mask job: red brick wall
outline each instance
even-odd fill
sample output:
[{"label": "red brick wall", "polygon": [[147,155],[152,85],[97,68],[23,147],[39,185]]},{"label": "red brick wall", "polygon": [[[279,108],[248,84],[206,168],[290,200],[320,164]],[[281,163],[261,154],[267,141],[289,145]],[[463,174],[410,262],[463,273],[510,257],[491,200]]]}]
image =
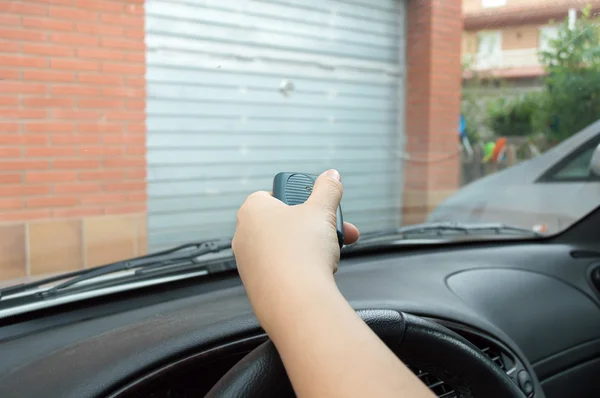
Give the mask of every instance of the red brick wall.
[{"label": "red brick wall", "polygon": [[[114,219],[130,214],[142,214],[146,211],[145,112],[144,0],[32,0],[26,1],[0,0],[0,225],[14,236],[17,227],[25,227],[24,248],[32,246],[29,224],[43,221],[68,219],[81,223],[73,226],[84,234],[87,218],[102,217]],[[25,274],[31,274],[31,253],[26,253]],[[71,246],[86,246],[85,237],[78,236]],[[94,265],[98,263],[83,255],[83,264]],[[0,262],[0,280],[3,267]],[[135,253],[146,249],[136,248]]]},{"label": "red brick wall", "polygon": [[458,129],[460,110],[461,86],[461,51],[462,17],[461,0],[408,0],[407,5],[407,78],[406,109],[406,145],[405,150],[409,157],[405,164],[405,176],[403,196],[403,223],[409,224],[423,221],[427,215],[438,203],[457,189],[459,185],[459,174]]}]

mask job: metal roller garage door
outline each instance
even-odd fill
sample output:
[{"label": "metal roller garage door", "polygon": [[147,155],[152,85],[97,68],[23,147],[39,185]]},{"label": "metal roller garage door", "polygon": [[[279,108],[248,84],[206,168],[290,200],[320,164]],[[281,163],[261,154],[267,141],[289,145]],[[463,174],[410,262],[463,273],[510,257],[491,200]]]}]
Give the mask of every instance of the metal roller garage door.
[{"label": "metal roller garage door", "polygon": [[231,236],[234,230],[236,210],[250,192],[270,188],[273,175],[280,171],[301,171],[317,173],[333,166],[342,172],[346,192],[342,203],[346,219],[367,230],[398,226],[401,217],[402,163],[399,154],[403,146],[404,72],[404,3],[396,0],[192,0],[182,1],[148,0],[146,4],[148,169],[148,222],[150,251],[194,239]]}]

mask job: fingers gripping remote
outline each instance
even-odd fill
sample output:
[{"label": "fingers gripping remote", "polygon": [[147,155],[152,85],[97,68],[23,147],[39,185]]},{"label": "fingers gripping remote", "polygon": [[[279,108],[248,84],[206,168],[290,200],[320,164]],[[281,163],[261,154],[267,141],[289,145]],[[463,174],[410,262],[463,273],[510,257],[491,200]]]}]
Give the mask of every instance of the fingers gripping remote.
[{"label": "fingers gripping remote", "polygon": [[[273,184],[273,196],[290,206],[301,204],[307,200],[312,192],[313,187],[317,177],[316,175],[297,173],[283,172],[278,174],[274,177]],[[336,230],[340,249],[343,245],[344,240],[342,211],[341,205],[337,207],[336,218]]]}]

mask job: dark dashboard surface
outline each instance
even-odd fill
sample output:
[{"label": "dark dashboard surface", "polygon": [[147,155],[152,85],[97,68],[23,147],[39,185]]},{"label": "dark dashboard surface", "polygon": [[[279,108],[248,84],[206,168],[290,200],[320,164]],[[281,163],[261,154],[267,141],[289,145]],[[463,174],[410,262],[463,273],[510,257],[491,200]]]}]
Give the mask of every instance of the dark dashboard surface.
[{"label": "dark dashboard surface", "polygon": [[[544,386],[546,397],[560,397],[586,384],[586,375],[600,373],[600,301],[588,278],[591,266],[599,260],[592,255],[573,257],[574,246],[539,243],[502,244],[440,248],[430,251],[406,251],[344,259],[336,278],[342,292],[356,309],[387,308],[432,318],[460,323],[500,340],[523,360],[532,366],[541,384],[536,383],[536,396],[544,396],[538,386]],[[210,280],[197,279],[182,285],[171,285],[131,294],[126,297],[103,298],[90,305],[71,306],[67,311],[57,311],[45,317],[24,316],[0,320],[0,397],[64,396],[75,397],[102,396],[132,378],[174,359],[208,347],[260,333],[258,325],[236,274]]]}]

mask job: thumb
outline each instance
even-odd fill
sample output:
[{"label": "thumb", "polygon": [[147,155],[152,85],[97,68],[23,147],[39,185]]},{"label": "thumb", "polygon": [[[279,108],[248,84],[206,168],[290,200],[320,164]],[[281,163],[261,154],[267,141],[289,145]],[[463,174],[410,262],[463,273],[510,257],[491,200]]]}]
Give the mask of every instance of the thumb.
[{"label": "thumb", "polygon": [[315,204],[334,214],[335,214],[340,203],[342,196],[343,190],[341,182],[341,177],[338,171],[333,169],[325,172],[320,175],[315,182],[312,193],[308,199],[307,202]]}]

